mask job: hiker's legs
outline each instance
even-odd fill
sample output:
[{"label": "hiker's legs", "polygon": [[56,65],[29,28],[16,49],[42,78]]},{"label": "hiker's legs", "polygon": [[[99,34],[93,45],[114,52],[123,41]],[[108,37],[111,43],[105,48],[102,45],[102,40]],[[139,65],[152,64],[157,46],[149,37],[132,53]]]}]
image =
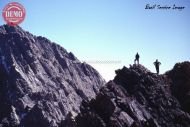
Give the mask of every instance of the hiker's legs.
[{"label": "hiker's legs", "polygon": [[159,74],[159,67],[156,67],[157,74]]}]

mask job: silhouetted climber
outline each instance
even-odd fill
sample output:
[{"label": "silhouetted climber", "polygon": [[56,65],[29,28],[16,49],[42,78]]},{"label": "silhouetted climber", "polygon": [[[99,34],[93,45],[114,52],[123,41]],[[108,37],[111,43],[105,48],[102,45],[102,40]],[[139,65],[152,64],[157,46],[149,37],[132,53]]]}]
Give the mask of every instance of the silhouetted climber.
[{"label": "silhouetted climber", "polygon": [[139,65],[139,61],[140,55],[139,57],[138,51],[135,57],[134,64],[136,64],[136,60],[138,65]]},{"label": "silhouetted climber", "polygon": [[158,60],[157,58],[156,61],[154,63],[157,73],[158,75],[159,73],[159,67],[161,64]]}]

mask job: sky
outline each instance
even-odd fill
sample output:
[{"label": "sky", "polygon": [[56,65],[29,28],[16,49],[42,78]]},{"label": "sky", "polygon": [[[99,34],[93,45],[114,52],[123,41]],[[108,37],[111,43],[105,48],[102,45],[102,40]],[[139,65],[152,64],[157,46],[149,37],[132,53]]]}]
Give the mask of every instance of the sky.
[{"label": "sky", "polygon": [[[155,73],[155,69],[153,62],[157,59],[162,63],[160,67],[160,72],[164,73],[168,70],[172,69],[176,62],[190,61],[190,0],[54,0],[56,1],[48,0],[33,0],[29,2],[29,0],[13,0],[22,4],[26,10],[26,17],[24,22],[19,26],[35,35],[47,37],[49,39],[53,42],[55,42],[63,47],[69,52],[73,52],[78,59],[82,61],[85,61],[94,67],[102,76],[107,81],[112,80],[115,75],[115,70],[134,63],[135,54],[138,52],[140,55],[140,63],[150,70]],[[171,9],[169,10],[163,9],[144,9],[147,4],[151,5],[172,6],[175,4],[177,6],[183,6],[186,8],[180,11]],[[0,9],[1,13],[6,4],[13,1],[9,0],[0,0]],[[0,25],[5,24],[1,15],[0,17]]]}]

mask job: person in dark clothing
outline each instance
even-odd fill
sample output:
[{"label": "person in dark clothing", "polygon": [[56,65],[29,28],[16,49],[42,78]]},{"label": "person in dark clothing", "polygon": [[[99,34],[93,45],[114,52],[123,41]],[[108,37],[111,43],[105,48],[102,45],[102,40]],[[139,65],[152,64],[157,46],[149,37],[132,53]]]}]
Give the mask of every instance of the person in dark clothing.
[{"label": "person in dark clothing", "polygon": [[157,58],[156,61],[154,63],[157,73],[158,75],[159,73],[159,67],[161,64],[158,60]]},{"label": "person in dark clothing", "polygon": [[136,60],[138,65],[139,65],[139,61],[140,55],[139,57],[138,51],[135,57],[134,64],[136,64]]}]

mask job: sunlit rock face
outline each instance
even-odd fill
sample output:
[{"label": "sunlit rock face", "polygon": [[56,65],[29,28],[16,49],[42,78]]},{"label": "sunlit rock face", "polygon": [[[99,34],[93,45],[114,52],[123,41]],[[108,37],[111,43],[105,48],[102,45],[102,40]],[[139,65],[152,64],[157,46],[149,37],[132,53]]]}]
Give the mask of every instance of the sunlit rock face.
[{"label": "sunlit rock face", "polygon": [[158,75],[151,72],[147,69],[141,65],[134,65],[129,68],[123,67],[122,69],[116,70],[116,76],[113,81],[108,82],[100,91],[96,98],[90,101],[83,101],[80,109],[81,113],[74,119],[70,117],[63,121],[60,127],[64,127],[66,123],[71,127],[190,127],[189,101],[190,103],[189,93],[190,89],[190,62],[185,62],[176,64],[174,68],[166,73],[162,75]]},{"label": "sunlit rock face", "polygon": [[82,63],[70,52],[68,52],[60,46],[41,36],[35,36],[25,31],[18,26],[13,27],[6,25],[0,26],[0,126],[7,126],[9,127],[14,126],[39,127],[58,126],[58,123],[65,119],[65,116],[71,111],[73,115],[79,113],[79,109],[82,99],[89,100],[95,97],[99,90],[105,83],[104,79],[99,74],[96,70],[86,63]]}]

